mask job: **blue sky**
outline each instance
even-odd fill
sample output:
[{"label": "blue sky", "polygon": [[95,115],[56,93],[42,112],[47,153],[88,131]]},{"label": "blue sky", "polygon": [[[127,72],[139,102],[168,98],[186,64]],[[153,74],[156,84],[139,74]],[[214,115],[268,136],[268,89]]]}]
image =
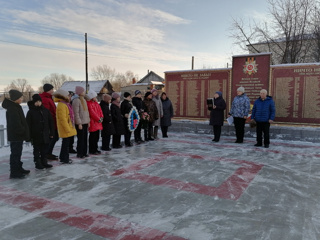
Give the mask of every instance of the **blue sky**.
[{"label": "blue sky", "polygon": [[233,40],[229,37],[232,18],[254,19],[258,21],[266,18],[268,7],[265,0],[257,0],[249,2],[234,0],[219,1],[215,0],[95,0],[88,1],[82,0],[0,0],[0,27],[2,31],[0,38],[0,91],[13,80],[24,77],[33,86],[37,88],[44,77],[54,73],[62,73],[77,80],[85,80],[84,34],[88,33],[88,44],[89,80],[91,69],[99,65],[106,65],[123,73],[129,69],[141,78],[146,75],[149,69],[163,76],[163,71],[191,69],[191,57],[195,56],[195,70],[204,67],[222,68],[231,64],[232,55],[242,54],[246,53],[233,44]]}]

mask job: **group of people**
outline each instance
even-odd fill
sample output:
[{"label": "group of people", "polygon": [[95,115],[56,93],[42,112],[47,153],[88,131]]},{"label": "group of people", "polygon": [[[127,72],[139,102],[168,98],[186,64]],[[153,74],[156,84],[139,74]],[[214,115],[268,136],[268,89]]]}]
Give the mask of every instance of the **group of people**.
[{"label": "group of people", "polygon": [[[267,90],[263,89],[260,92],[260,96],[254,103],[252,110],[251,117],[251,121],[255,123],[256,126],[257,142],[254,146],[258,147],[262,147],[264,145],[265,148],[269,148],[270,140],[269,134],[270,124],[274,122],[275,116],[275,104],[271,96],[268,97]],[[228,117],[232,116],[236,134],[236,139],[235,143],[243,143],[244,135],[245,124],[250,112],[250,101],[249,97],[245,93],[245,88],[240,86],[237,90],[237,94],[232,103],[230,111],[228,114]],[[214,102],[213,107],[210,114],[210,125],[213,125],[214,139],[211,141],[219,142],[221,133],[221,128],[224,122],[224,111],[226,108],[226,104],[221,92],[217,91],[214,95]]]},{"label": "group of people", "polygon": [[[167,133],[173,116],[173,109],[172,104],[164,91],[160,95],[157,89],[146,92],[143,100],[141,91],[136,90],[133,99],[128,91],[124,93],[124,100],[120,102],[120,95],[114,91],[111,96],[104,93],[99,105],[97,95],[92,89],[86,93],[84,88],[80,86],[75,87],[74,93],[60,89],[54,92],[54,87],[48,83],[43,85],[43,93],[33,95],[32,100],[28,102],[29,110],[25,118],[21,105],[23,98],[23,94],[16,90],[9,90],[10,97],[4,99],[2,106],[6,111],[8,140],[11,148],[10,161],[10,178],[22,178],[31,171],[23,168],[21,158],[23,146],[23,141],[31,141],[33,148],[34,163],[36,169],[44,169],[53,167],[47,160],[59,160],[64,164],[72,164],[69,153],[76,153],[78,158],[85,158],[91,155],[101,154],[100,150],[109,151],[113,148],[121,148],[121,135],[124,135],[124,142],[126,147],[134,146],[131,142],[132,129],[129,128],[130,114],[134,106],[139,117],[136,121],[140,120],[134,130],[134,140],[137,144],[158,139],[158,131],[161,126],[162,137],[168,137]],[[54,147],[59,138],[63,139],[59,156],[53,154]],[[76,150],[73,150],[74,136],[78,136]],[[102,147],[98,146],[100,134],[102,138]],[[142,129],[144,129],[144,141],[141,136]]]}]

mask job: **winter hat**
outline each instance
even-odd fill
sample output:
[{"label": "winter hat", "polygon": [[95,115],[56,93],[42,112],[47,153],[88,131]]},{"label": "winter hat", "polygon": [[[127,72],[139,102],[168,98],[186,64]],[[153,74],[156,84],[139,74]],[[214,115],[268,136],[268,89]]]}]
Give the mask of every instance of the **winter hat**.
[{"label": "winter hat", "polygon": [[60,95],[66,98],[69,98],[69,92],[64,90],[60,88],[59,90],[58,88],[58,90],[54,92],[53,96],[55,96],[55,97],[59,95]]},{"label": "winter hat", "polygon": [[112,98],[115,99],[119,98],[120,96],[118,93],[114,92],[112,94]]},{"label": "winter hat", "polygon": [[146,92],[144,97],[146,98],[153,93],[149,92]]},{"label": "winter hat", "polygon": [[125,92],[124,94],[124,98],[126,98],[132,95],[128,92]]},{"label": "winter hat", "polygon": [[220,96],[218,97],[222,97],[222,92],[220,91],[216,91],[215,93],[216,93]]},{"label": "winter hat", "polygon": [[245,91],[244,87],[240,87],[236,90],[241,92],[244,93]]},{"label": "winter hat", "polygon": [[42,100],[39,94],[34,94],[32,97],[33,102],[41,101],[42,103]]},{"label": "winter hat", "polygon": [[22,97],[23,95],[20,91],[13,89],[9,91],[10,99],[13,101],[15,101]]},{"label": "winter hat", "polygon": [[43,91],[46,92],[47,92],[54,88],[53,85],[52,85],[48,83],[47,83],[43,85]]},{"label": "winter hat", "polygon": [[152,93],[158,90],[156,89],[152,89],[151,92]]},{"label": "winter hat", "polygon": [[103,94],[102,99],[103,97],[103,101],[108,102],[110,99],[111,101],[111,96],[107,94]]},{"label": "winter hat", "polygon": [[75,90],[75,94],[79,95],[83,93],[85,90],[84,88],[80,86],[76,86]]},{"label": "winter hat", "polygon": [[87,98],[91,100],[92,99],[96,97],[97,95],[97,94],[94,90],[90,89],[87,94]]},{"label": "winter hat", "polygon": [[135,93],[135,95],[141,94],[141,91],[140,90],[136,90]]}]

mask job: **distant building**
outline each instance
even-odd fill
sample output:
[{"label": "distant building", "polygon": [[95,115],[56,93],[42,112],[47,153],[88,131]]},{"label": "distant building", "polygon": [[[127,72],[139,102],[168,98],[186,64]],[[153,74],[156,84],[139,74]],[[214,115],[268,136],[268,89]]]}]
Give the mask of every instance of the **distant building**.
[{"label": "distant building", "polygon": [[149,71],[147,75],[137,82],[135,83],[133,80],[133,84],[129,85],[130,86],[121,87],[121,94],[123,94],[125,92],[130,92],[134,97],[134,93],[136,90],[140,90],[141,91],[143,95],[148,91],[153,90],[151,89],[155,88],[161,91],[162,91],[165,85],[165,81],[164,78],[161,77],[152,71]]},{"label": "distant building", "polygon": [[[91,89],[97,93],[98,97],[97,97],[99,101],[101,100],[101,96],[105,93],[109,94],[110,95],[114,92],[113,88],[109,80],[96,80],[94,81],[88,81],[89,89],[87,90]],[[74,92],[76,86],[80,86],[86,89],[86,81],[67,81],[62,84],[61,89]]]}]

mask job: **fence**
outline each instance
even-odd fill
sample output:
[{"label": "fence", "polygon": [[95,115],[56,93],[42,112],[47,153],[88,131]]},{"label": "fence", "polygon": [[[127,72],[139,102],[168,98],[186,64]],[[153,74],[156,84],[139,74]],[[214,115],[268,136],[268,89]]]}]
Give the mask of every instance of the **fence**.
[{"label": "fence", "polygon": [[0,148],[1,148],[7,145],[9,143],[7,143],[5,135],[6,135],[6,128],[4,128],[4,125],[0,125]]}]

